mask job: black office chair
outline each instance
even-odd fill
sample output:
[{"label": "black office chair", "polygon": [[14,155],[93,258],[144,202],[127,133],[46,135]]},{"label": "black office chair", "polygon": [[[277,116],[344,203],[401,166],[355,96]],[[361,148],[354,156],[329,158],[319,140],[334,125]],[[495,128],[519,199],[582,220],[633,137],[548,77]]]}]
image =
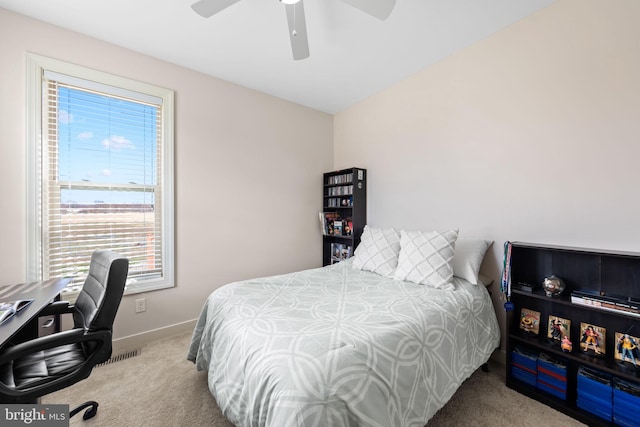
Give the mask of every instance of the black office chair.
[{"label": "black office chair", "polygon": [[[75,304],[71,305],[65,301],[55,301],[46,307],[38,316],[68,313],[73,315],[74,325],[73,329],[37,338],[11,346],[0,353],[0,403],[37,403],[41,396],[67,387],[88,377],[94,366],[109,359],[112,349],[112,326],[123,295],[129,264],[128,260],[119,254],[108,250],[97,250],[92,255],[89,273]],[[70,417],[88,407],[83,416],[84,420],[92,417],[97,413],[98,402],[89,401],[70,411]]]}]

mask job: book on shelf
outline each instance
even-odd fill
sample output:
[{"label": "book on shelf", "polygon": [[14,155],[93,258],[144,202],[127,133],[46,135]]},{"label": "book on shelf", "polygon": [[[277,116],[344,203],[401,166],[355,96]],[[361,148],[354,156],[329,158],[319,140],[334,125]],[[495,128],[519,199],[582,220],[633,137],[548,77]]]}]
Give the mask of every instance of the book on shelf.
[{"label": "book on shelf", "polygon": [[334,224],[335,222],[340,220],[340,215],[336,212],[320,212],[319,216],[321,224],[321,229],[324,235],[335,235]]},{"label": "book on shelf", "polygon": [[607,311],[610,311],[640,317],[640,301],[633,298],[607,294],[595,291],[581,290],[576,290],[571,293],[571,302],[575,304],[588,306]]},{"label": "book on shelf", "polygon": [[319,212],[319,222],[321,231],[324,236],[325,233],[325,223],[324,214],[323,212]]},{"label": "book on shelf", "polygon": [[324,206],[330,208],[345,207],[352,207],[353,205],[353,199],[352,195],[347,197],[342,198],[336,197],[328,198],[326,201],[326,206]]},{"label": "book on shelf", "polygon": [[330,185],[337,185],[347,183],[349,183],[353,181],[353,173],[347,173],[345,174],[329,176],[327,184]]},{"label": "book on shelf", "polygon": [[331,187],[327,189],[327,196],[335,196],[352,195],[353,193],[353,185],[349,185],[345,186]]},{"label": "book on shelf", "polygon": [[339,236],[343,235],[343,221],[341,220],[334,220],[333,225],[333,234]]},{"label": "book on shelf", "polygon": [[336,212],[320,212],[319,215],[320,225],[323,235],[330,236],[351,236],[353,231],[353,222],[351,216],[344,219]]},{"label": "book on shelf", "polygon": [[340,243],[331,243],[331,265],[345,260],[352,256],[352,247],[348,245]]},{"label": "book on shelf", "polygon": [[15,314],[21,311],[29,305],[34,299],[22,299],[20,300],[11,301],[5,302],[0,302],[0,324],[12,317]]}]

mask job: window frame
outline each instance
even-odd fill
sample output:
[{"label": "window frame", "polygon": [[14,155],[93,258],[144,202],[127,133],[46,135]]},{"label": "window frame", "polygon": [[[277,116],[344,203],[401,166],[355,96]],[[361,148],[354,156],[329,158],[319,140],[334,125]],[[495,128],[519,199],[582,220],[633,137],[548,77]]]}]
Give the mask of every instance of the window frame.
[{"label": "window frame", "polygon": [[31,53],[26,53],[26,96],[26,127],[27,189],[26,193],[27,231],[27,282],[44,280],[43,261],[43,230],[41,209],[42,201],[40,188],[43,182],[42,151],[47,143],[43,127],[43,78],[45,70],[113,87],[150,95],[162,99],[162,145],[161,162],[162,174],[161,178],[162,198],[160,209],[163,220],[162,225],[162,245],[161,249],[163,273],[161,278],[142,280],[127,284],[125,295],[175,287],[175,283],[174,186],[174,91],[165,88]]}]

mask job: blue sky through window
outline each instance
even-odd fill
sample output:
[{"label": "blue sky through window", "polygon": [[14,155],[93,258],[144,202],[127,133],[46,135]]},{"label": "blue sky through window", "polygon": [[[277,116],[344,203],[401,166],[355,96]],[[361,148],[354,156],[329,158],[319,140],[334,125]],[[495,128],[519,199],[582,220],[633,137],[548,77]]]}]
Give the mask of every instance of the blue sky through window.
[{"label": "blue sky through window", "polygon": [[[116,187],[129,184],[153,186],[157,185],[157,119],[160,109],[156,106],[62,86],[59,86],[58,93],[58,178],[61,182],[110,184]],[[136,191],[132,188],[125,191],[121,188],[110,190],[84,189],[77,186],[64,188],[61,190],[62,203],[79,203],[83,204],[102,203],[155,204],[153,191]]]}]

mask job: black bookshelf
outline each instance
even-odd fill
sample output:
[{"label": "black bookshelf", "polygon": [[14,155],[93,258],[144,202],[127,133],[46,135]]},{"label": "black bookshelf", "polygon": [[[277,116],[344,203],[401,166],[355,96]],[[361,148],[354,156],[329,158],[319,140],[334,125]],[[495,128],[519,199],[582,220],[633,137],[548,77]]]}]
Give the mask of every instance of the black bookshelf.
[{"label": "black bookshelf", "polygon": [[360,242],[360,238],[366,222],[367,178],[367,170],[356,167],[323,173],[323,208],[322,215],[327,217],[333,215],[337,216],[341,226],[333,228],[333,220],[327,220],[330,224],[326,226],[323,235],[323,266],[332,264],[332,255],[335,255],[333,262],[340,258],[352,256],[353,252]]},{"label": "black bookshelf", "polygon": [[[640,385],[640,369],[634,368],[632,364],[618,360],[614,356],[616,345],[615,333],[631,330],[630,335],[640,336],[640,318],[623,312],[605,311],[599,308],[571,302],[571,291],[587,291],[604,295],[616,295],[636,299],[640,298],[640,253],[539,245],[529,243],[513,242],[511,254],[511,283],[521,282],[535,285],[533,291],[512,289],[511,300],[514,309],[507,312],[507,345],[506,382],[508,387],[550,406],[590,426],[610,426],[615,424],[594,415],[577,406],[577,384],[578,370],[583,366],[632,383]],[[566,363],[566,399],[557,398],[511,375],[512,352],[517,346],[535,352],[543,352]],[[606,331],[604,345],[606,353],[603,357],[580,349],[581,323],[602,326]],[[547,338],[549,315],[571,320],[569,335],[573,345],[572,352],[564,352],[558,343]],[[540,313],[539,331],[537,335],[526,332],[519,326],[522,307]],[[546,296],[541,284],[551,273],[562,278],[567,287],[562,294],[552,297]]]}]

